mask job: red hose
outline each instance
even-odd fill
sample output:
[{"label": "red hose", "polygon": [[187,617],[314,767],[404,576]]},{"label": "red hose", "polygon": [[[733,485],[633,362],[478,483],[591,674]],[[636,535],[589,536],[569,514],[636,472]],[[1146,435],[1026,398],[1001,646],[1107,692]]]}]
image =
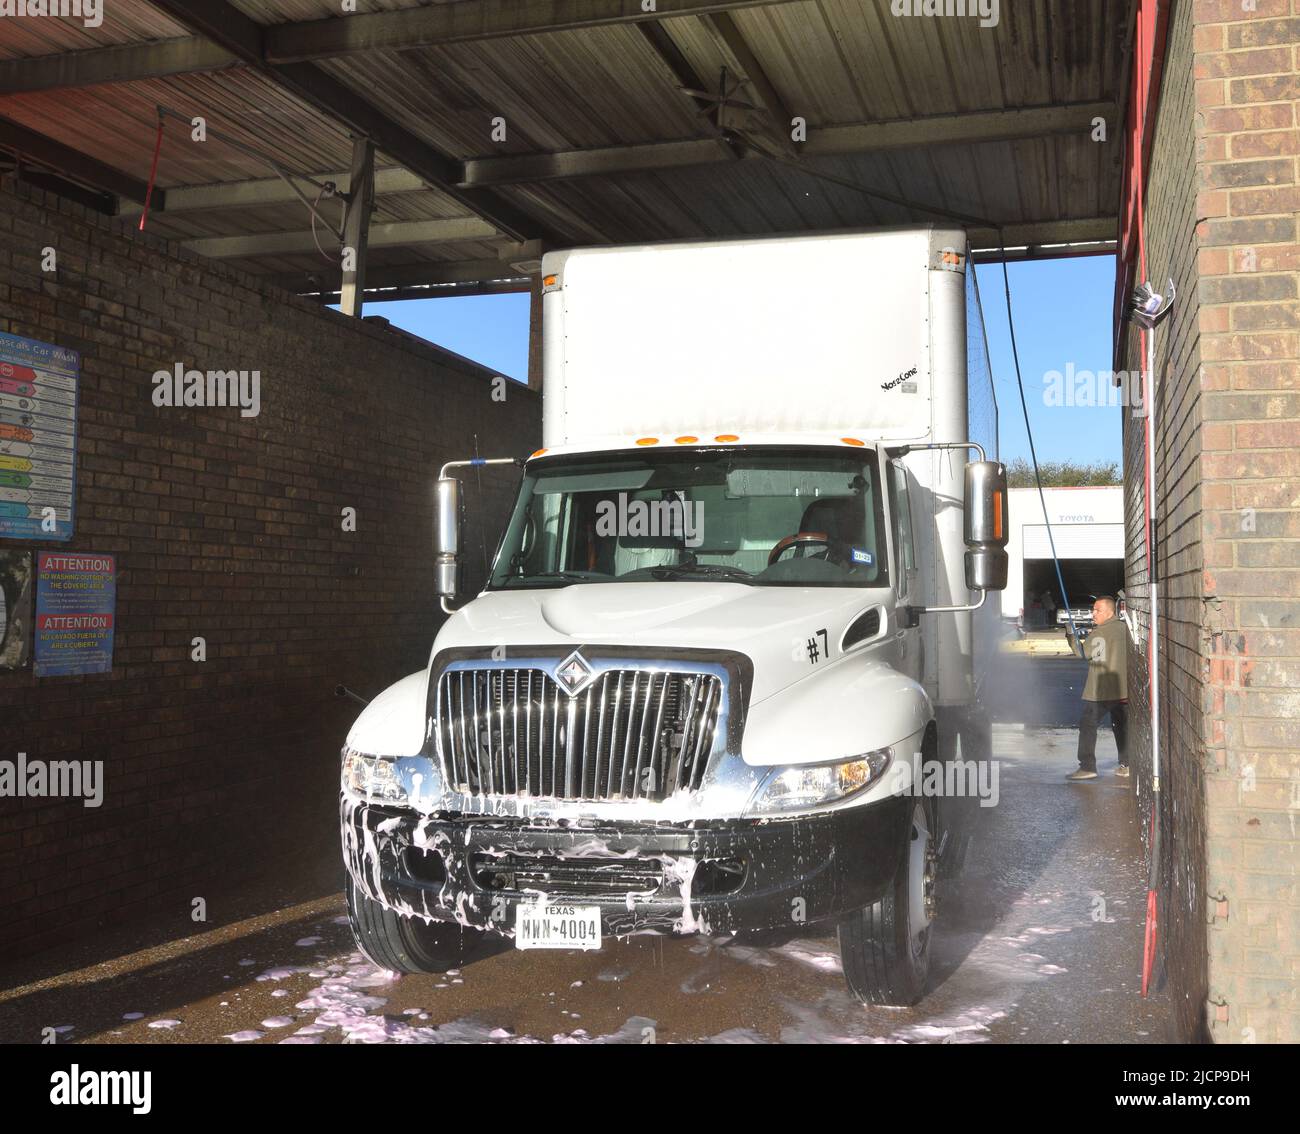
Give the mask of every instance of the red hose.
[{"label": "red hose", "polygon": [[[1141,0],[1135,30],[1134,74],[1139,86],[1138,97],[1134,99],[1136,147],[1133,167],[1139,271],[1139,281],[1147,279],[1145,235],[1144,163],[1148,115],[1154,64],[1154,44],[1150,45],[1152,53],[1151,68],[1144,76],[1143,69],[1147,62],[1147,46],[1143,41],[1147,6],[1159,0]],[[1141,994],[1147,997],[1156,954],[1158,936],[1157,895],[1159,872],[1159,841],[1156,832],[1159,797],[1157,788],[1153,793],[1148,839],[1150,856]],[[1148,354],[1147,338],[1154,330],[1142,329],[1139,336],[1139,347],[1144,369],[1144,390],[1146,416],[1145,445],[1154,446],[1154,375],[1145,365]],[[1149,578],[1153,577],[1156,552],[1151,540],[1153,503],[1152,462],[1144,459],[1144,540],[1147,545],[1147,569]],[[1153,604],[1149,614],[1147,657],[1149,707],[1159,695],[1156,686],[1158,675],[1155,660],[1157,613]],[[1160,738],[1152,734],[1153,754]]]},{"label": "red hose", "polygon": [[164,120],[160,113],[158,120],[155,144],[145,198],[143,211],[138,226],[139,231],[143,231],[149,211],[152,194],[156,179],[157,169],[163,136]]},{"label": "red hose", "polygon": [[1157,899],[1155,890],[1149,890],[1147,897],[1147,916],[1144,940],[1144,951],[1141,994],[1143,998],[1147,997],[1154,963],[1157,935]]},{"label": "red hose", "polygon": [[1156,883],[1158,874],[1158,860],[1160,849],[1156,828],[1156,802],[1153,800],[1149,830],[1149,839],[1151,863],[1147,901],[1141,993],[1143,998],[1147,997],[1154,965],[1158,932],[1158,909]]}]

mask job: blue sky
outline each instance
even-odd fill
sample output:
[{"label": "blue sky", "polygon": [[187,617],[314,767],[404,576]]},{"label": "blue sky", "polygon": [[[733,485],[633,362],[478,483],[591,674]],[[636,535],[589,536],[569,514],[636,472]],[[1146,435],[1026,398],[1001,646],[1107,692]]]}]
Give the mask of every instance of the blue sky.
[{"label": "blue sky", "polygon": [[[1040,460],[1120,461],[1120,409],[1046,404],[1044,376],[1051,372],[1109,371],[1111,364],[1111,322],[1113,306],[1114,260],[1110,255],[1009,264],[1009,270],[1019,352],[1031,422]],[[364,314],[386,316],[393,324],[519,380],[527,379],[529,298],[524,294],[457,297],[367,304]],[[1002,459],[1028,457],[1029,450],[1016,387],[1008,333],[1001,267],[992,263],[977,270],[999,406]]]},{"label": "blue sky", "polygon": [[481,296],[453,296],[444,298],[366,303],[362,315],[379,315],[388,319],[392,324],[520,381],[527,381],[528,339],[530,298],[525,293]]},{"label": "blue sky", "polygon": [[[1114,256],[1092,256],[1008,264],[1016,338],[1030,419],[1039,459],[1121,463],[1120,408],[1112,406],[1045,404],[1045,376],[1054,371],[1078,379],[1082,372],[1109,372],[1112,367],[1112,326],[1115,268]],[[1029,447],[1017,390],[1008,330],[1002,269],[999,264],[980,265],[977,274],[998,403],[1002,460],[1029,457]]]}]

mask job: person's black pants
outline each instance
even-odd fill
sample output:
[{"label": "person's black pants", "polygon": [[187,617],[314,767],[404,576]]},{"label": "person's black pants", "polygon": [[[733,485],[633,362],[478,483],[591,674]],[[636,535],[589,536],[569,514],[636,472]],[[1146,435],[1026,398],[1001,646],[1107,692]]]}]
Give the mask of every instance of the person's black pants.
[{"label": "person's black pants", "polygon": [[1126,701],[1084,701],[1082,713],[1079,724],[1078,761],[1081,769],[1096,772],[1095,746],[1098,725],[1109,714],[1115,737],[1121,768],[1128,765],[1126,745],[1126,713],[1127,705]]}]

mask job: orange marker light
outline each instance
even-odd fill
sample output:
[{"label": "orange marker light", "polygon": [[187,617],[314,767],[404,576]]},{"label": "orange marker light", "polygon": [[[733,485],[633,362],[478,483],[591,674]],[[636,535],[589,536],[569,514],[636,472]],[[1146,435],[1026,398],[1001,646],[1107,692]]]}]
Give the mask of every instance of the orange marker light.
[{"label": "orange marker light", "polygon": [[840,440],[845,444],[858,447],[864,446],[865,442],[859,439],[850,437],[845,437]]},{"label": "orange marker light", "polygon": [[532,453],[530,456],[530,459],[541,456],[547,452],[547,448],[540,448]]},{"label": "orange marker light", "polygon": [[725,443],[735,442],[739,440],[738,435],[732,434],[720,434],[715,437],[715,441]]},{"label": "orange marker light", "polygon": [[549,274],[551,275],[544,276],[542,282],[545,287],[552,287],[556,285],[558,281],[558,276],[554,274]]},{"label": "orange marker light", "polygon": [[659,443],[659,439],[654,437],[645,437],[637,439],[635,443],[638,445],[653,445]]},{"label": "orange marker light", "polygon": [[1002,492],[999,492],[994,495],[994,537],[999,540],[1003,538],[1003,507],[1004,501]]},{"label": "orange marker light", "polygon": [[676,437],[675,442],[679,444],[686,444],[698,442],[697,436],[687,435]]}]

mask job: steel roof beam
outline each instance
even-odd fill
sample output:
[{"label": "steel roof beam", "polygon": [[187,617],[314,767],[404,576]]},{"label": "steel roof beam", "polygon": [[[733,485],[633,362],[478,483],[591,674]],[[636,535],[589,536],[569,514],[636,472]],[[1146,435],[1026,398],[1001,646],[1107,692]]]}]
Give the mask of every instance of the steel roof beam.
[{"label": "steel roof beam", "polygon": [[281,24],[266,29],[266,59],[274,63],[295,62],[381,49],[398,50],[622,24],[646,24],[674,17],[709,14],[790,2],[786,0],[657,0],[653,10],[647,12],[637,0],[476,0],[472,3],[437,4],[395,11],[347,15],[319,20]]},{"label": "steel roof beam", "polygon": [[[524,288],[528,286],[528,274],[517,268],[507,259],[486,259],[470,261],[431,261],[371,268],[367,275],[366,290],[378,288],[408,288],[460,284],[512,283]],[[271,274],[266,278],[276,286],[295,292],[336,292],[335,280],[338,273],[315,270]]]},{"label": "steel roof beam", "polygon": [[[171,214],[209,210],[268,206],[298,202],[299,198],[279,177],[262,179],[249,179],[227,183],[174,187],[168,191],[167,212]],[[375,195],[392,195],[422,191],[428,188],[425,180],[398,166],[374,171]],[[348,171],[311,174],[315,181],[331,182],[343,189],[348,183]],[[128,206],[122,211],[139,213],[140,207]]]},{"label": "steel roof beam", "polygon": [[890,121],[815,128],[810,126],[808,142],[800,148],[803,154],[837,154],[949,144],[968,144],[1018,140],[1074,132],[1086,135],[1096,117],[1104,118],[1109,132],[1116,130],[1117,105],[1110,101],[1092,101],[1038,107],[971,112]]},{"label": "steel roof beam", "polygon": [[705,16],[705,24],[736,60],[766,119],[765,124],[781,149],[789,154],[796,152],[791,137],[792,113],[743,36],[731,15],[724,12]]},{"label": "steel roof beam", "polygon": [[[1078,254],[1063,246],[1110,243],[1116,239],[1118,228],[1117,217],[1066,218],[1051,221],[1016,223],[1005,226],[1002,231],[1002,241],[1007,250],[1009,259],[1018,258]],[[997,231],[973,227],[969,233],[969,243],[976,260],[998,259],[1000,253]],[[1098,252],[1113,251],[1113,248],[1097,248]]]},{"label": "steel roof beam", "polygon": [[[967,113],[906,120],[810,128],[808,141],[800,146],[802,156],[834,156],[952,144],[972,144],[1027,139],[1090,129],[1094,118],[1102,116],[1113,130],[1116,106],[1106,101],[1047,107]],[[468,159],[464,164],[463,185],[487,186],[627,173],[637,173],[733,161],[735,154],[715,139],[692,139],[679,141],[546,153]],[[746,157],[758,158],[762,156],[746,150]]]},{"label": "steel roof beam", "polygon": [[603,148],[468,159],[464,164],[463,185],[481,186],[550,181],[626,173],[637,173],[710,164],[734,160],[735,155],[719,138],[703,138],[661,143],[607,147]]},{"label": "steel roof beam", "polygon": [[[1099,115],[1111,123],[1117,111],[1113,103],[1089,103],[1022,110],[984,112],[892,122],[824,127],[813,130],[801,152],[815,157],[949,144],[965,144],[1022,139],[1090,128],[1093,118]],[[706,138],[602,148],[467,159],[458,184],[469,187],[552,181],[699,166],[734,160],[733,152],[718,139]],[[268,206],[295,202],[299,200],[279,177],[203,185],[173,187],[168,192],[165,210],[169,213]],[[426,180],[399,166],[375,171],[376,196],[418,192],[426,188]],[[346,184],[347,174],[341,171],[312,174],[317,181]],[[139,213],[139,205],[126,204],[123,213]]]},{"label": "steel roof beam", "polygon": [[57,54],[0,60],[0,95],[159,78],[173,75],[206,72],[237,66],[238,60],[231,53],[201,37],[196,36],[128,44]]},{"label": "steel roof beam", "polygon": [[348,182],[349,199],[345,216],[342,245],[347,262],[343,263],[340,308],[343,313],[352,316],[360,316],[363,308],[370,229],[370,220],[374,199],[374,147],[367,139],[358,138],[354,140],[352,165]]},{"label": "steel roof beam", "polygon": [[[370,225],[367,243],[370,249],[403,246],[494,239],[497,234],[493,225],[476,216]],[[235,236],[202,237],[183,241],[185,247],[202,255],[213,258],[245,258],[280,254],[317,251],[317,240],[329,251],[331,240],[328,233],[306,231],[276,232]]]},{"label": "steel roof beam", "polygon": [[703,93],[712,89],[698,73],[665,26],[655,23],[641,22],[635,26],[649,48],[695,108],[698,115],[705,118],[717,137],[713,144],[721,160],[736,160],[744,155],[744,148],[735,140],[726,135],[720,127],[720,104],[712,100]]},{"label": "steel roof beam", "polygon": [[[258,48],[260,61],[272,64],[309,61],[377,49],[395,50],[619,24],[654,21],[675,16],[727,13],[732,10],[792,2],[788,0],[658,0],[657,9],[647,12],[618,0],[476,0],[469,2],[376,13],[358,13],[317,20],[292,22],[265,27]],[[222,69],[249,63],[247,55],[225,49],[202,34],[31,57],[0,60],[0,94],[135,81]]]},{"label": "steel roof beam", "polygon": [[[530,281],[526,276],[516,279],[473,281],[446,284],[389,286],[367,283],[363,300],[368,303],[452,297],[527,293],[530,289]],[[341,304],[341,292],[336,288],[303,287],[299,286],[283,289],[328,304]]]},{"label": "steel roof beam", "polygon": [[[541,253],[536,248],[515,249],[501,259],[444,262],[430,261],[371,268],[367,276],[367,299],[374,289],[406,292],[405,297],[417,297],[421,288],[448,288],[443,294],[455,294],[451,285],[477,285],[499,291],[527,291],[530,275],[515,261]],[[1008,260],[1113,253],[1117,222],[1112,217],[1092,217],[1007,226],[1004,232]],[[276,286],[300,294],[338,295],[334,271],[302,270],[263,277]],[[971,231],[972,258],[978,262],[996,261],[1000,256],[996,233],[986,229]]]},{"label": "steel roof beam", "polygon": [[[1116,240],[1055,243],[1010,247],[1006,249],[1007,262],[1016,262],[1043,259],[1057,259],[1116,254]],[[1001,263],[1001,250],[984,248],[972,251],[970,259],[977,264]]]}]

